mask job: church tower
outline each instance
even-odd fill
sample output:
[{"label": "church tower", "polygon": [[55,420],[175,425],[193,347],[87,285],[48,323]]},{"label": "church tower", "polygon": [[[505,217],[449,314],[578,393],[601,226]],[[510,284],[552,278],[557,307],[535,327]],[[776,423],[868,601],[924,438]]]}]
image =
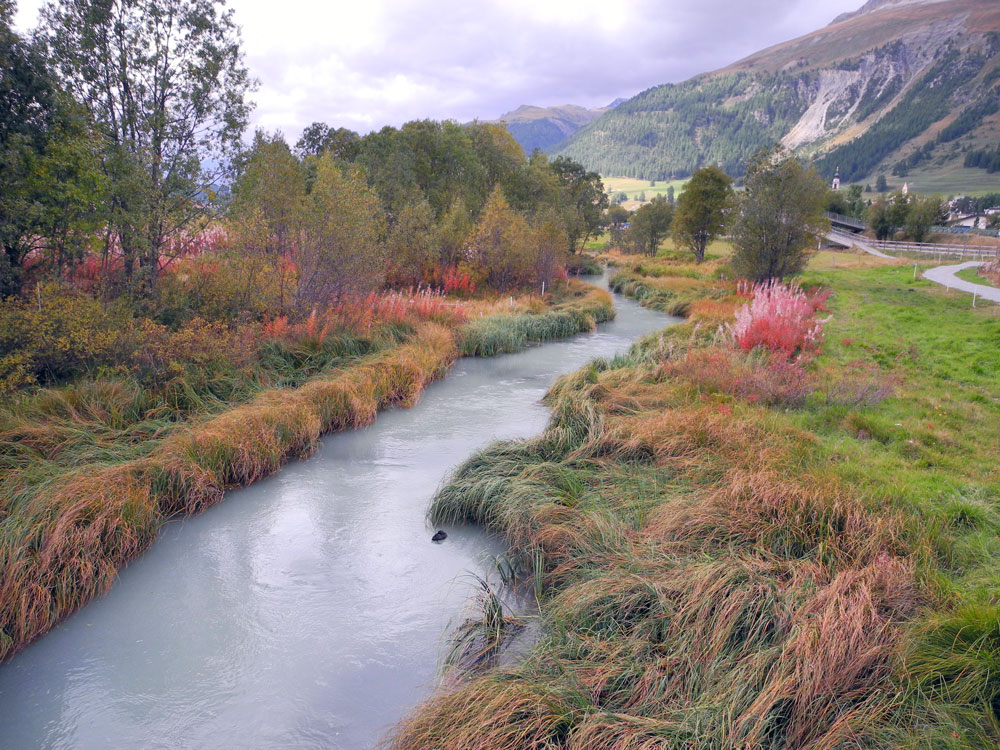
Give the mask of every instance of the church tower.
[{"label": "church tower", "polygon": [[835,175],[832,182],[832,191],[839,191],[841,183],[839,172],[839,167],[837,167]]}]

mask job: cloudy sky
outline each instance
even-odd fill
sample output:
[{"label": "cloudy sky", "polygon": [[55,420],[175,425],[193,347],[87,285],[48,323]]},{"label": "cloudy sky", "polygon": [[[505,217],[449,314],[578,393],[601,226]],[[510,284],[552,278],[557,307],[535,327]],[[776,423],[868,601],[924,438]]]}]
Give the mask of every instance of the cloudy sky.
[{"label": "cloudy sky", "polygon": [[[820,28],[840,13],[861,6],[860,0],[327,0],[229,0],[242,27],[247,62],[260,83],[253,125],[271,130],[279,129],[294,142],[305,125],[317,120],[363,132],[420,118],[467,120],[495,118],[521,104],[602,106],[660,83],[674,82],[723,66],[757,50]],[[33,27],[43,0],[19,0],[17,24],[23,31]]]}]

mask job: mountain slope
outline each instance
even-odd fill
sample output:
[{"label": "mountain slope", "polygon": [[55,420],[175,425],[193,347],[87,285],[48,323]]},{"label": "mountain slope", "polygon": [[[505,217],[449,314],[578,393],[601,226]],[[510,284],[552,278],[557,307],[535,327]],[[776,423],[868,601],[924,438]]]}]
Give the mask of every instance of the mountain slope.
[{"label": "mountain slope", "polygon": [[529,155],[534,148],[546,151],[557,147],[575,132],[611,109],[613,103],[610,107],[591,110],[575,105],[567,105],[548,107],[540,107],[529,105],[523,105],[512,111],[501,116],[497,121],[505,124],[508,130]]},{"label": "mountain slope", "polygon": [[822,30],[761,51],[723,69],[684,82],[650,88],[591,123],[570,138],[560,151],[603,173],[661,180],[684,176],[702,165],[720,163],[729,173],[740,174],[744,160],[757,149],[778,141],[803,154],[816,157],[820,170],[831,176],[838,166],[846,182],[868,179],[881,172],[900,174],[961,163],[967,151],[997,141],[1000,128],[1000,3],[995,0],[872,0],[855,13],[843,15]]}]

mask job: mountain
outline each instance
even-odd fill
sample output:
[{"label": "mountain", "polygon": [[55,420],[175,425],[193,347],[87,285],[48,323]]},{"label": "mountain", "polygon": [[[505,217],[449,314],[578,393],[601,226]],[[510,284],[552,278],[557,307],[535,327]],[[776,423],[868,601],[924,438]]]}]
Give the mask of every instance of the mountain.
[{"label": "mountain", "polygon": [[746,158],[758,149],[778,141],[801,154],[815,158],[820,171],[830,177],[839,166],[844,181],[872,181],[880,172],[904,178],[911,173],[961,173],[968,154],[1000,141],[1000,8],[999,0],[871,0],[854,13],[843,14],[826,27],[803,37],[765,49],[725,68],[681,83],[656,86],[617,106],[574,134],[558,151],[606,175],[667,179],[686,176],[700,166],[717,163],[732,174],[739,174]]},{"label": "mountain", "polygon": [[614,102],[608,107],[597,109],[587,109],[581,106],[569,105],[546,107],[523,105],[512,111],[501,116],[497,121],[504,123],[511,134],[529,155],[534,148],[546,151],[556,148],[574,133],[614,107]]}]

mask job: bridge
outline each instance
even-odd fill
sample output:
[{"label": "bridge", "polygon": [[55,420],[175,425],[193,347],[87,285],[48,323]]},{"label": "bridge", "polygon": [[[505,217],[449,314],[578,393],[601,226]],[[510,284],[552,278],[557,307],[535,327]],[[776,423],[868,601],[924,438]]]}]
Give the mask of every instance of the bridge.
[{"label": "bridge", "polygon": [[889,255],[874,247],[874,243],[859,235],[832,228],[830,232],[826,233],[825,237],[831,244],[850,249],[854,247],[874,256],[884,258],[893,258],[894,256]]},{"label": "bridge", "polygon": [[867,228],[866,224],[861,220],[853,217],[827,211],[825,215],[830,221],[834,230],[844,230],[854,233],[861,233]]},{"label": "bridge", "polygon": [[832,228],[824,237],[832,244],[849,249],[855,247],[876,257],[892,258],[901,253],[937,261],[953,258],[964,260],[971,259],[982,261],[1000,256],[1000,248],[987,246],[957,245],[949,244],[870,240],[857,234],[853,234]]}]

